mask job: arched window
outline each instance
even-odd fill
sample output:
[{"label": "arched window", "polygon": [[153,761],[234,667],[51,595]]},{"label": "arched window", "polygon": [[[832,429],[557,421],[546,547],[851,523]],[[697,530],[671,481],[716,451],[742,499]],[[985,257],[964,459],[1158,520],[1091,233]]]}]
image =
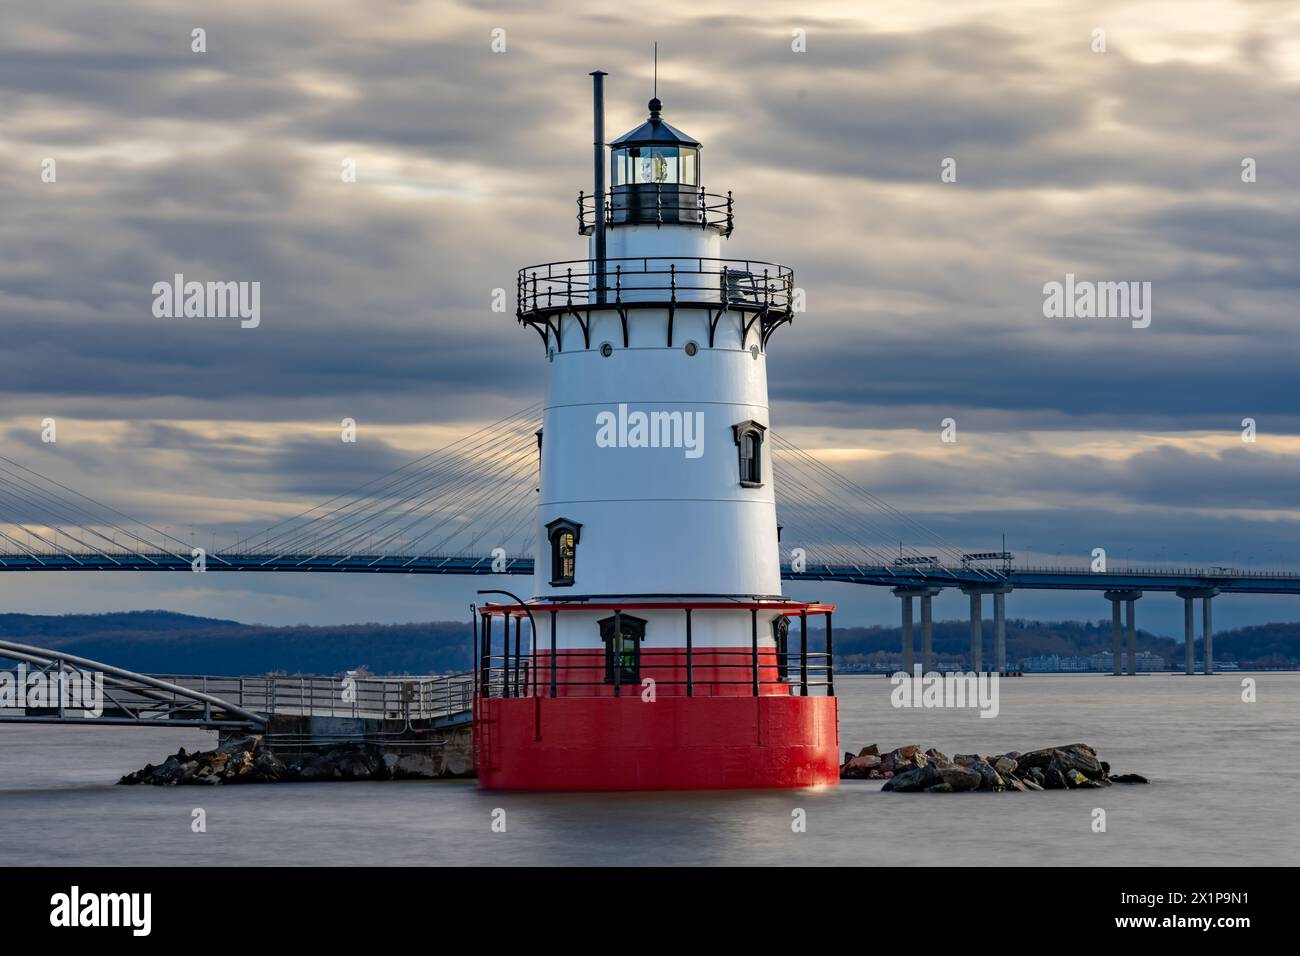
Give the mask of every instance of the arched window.
[{"label": "arched window", "polygon": [[789,648],[788,643],[790,619],[784,615],[773,619],[772,624],[778,676],[778,680],[785,682],[788,678]]},{"label": "arched window", "polygon": [[580,537],[581,525],[568,519],[560,518],[546,524],[551,550],[551,567],[550,586],[573,586],[576,568],[576,550]]},{"label": "arched window", "polygon": [[640,680],[640,649],[645,637],[646,621],[627,614],[619,614],[618,618],[618,631],[615,630],[616,617],[612,616],[598,621],[602,641],[605,645],[605,679],[607,683],[615,683],[615,669],[618,668],[620,684],[638,684]]},{"label": "arched window", "polygon": [[739,454],[739,476],[740,484],[745,487],[759,487],[763,484],[762,471],[762,447],[766,426],[751,420],[733,425],[733,431]]}]

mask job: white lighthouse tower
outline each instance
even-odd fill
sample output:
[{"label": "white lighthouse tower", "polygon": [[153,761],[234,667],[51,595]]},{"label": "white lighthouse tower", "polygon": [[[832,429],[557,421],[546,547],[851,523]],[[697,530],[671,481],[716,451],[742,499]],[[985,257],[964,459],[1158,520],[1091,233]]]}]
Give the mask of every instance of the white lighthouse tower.
[{"label": "white lighthouse tower", "polygon": [[[549,371],[543,424],[533,598],[525,605],[483,607],[478,743],[479,778],[483,786],[536,789],[633,789],[804,786],[837,780],[839,752],[829,660],[807,650],[807,617],[824,615],[829,630],[831,606],[798,603],[783,596],[769,429],[766,353],[773,332],[793,318],[794,276],[786,266],[723,255],[733,228],[733,197],[704,191],[700,143],[665,121],[657,96],[644,123],[609,144],[610,187],[604,184],[603,73],[596,72],[596,192],[579,195],[579,233],[588,237],[586,258],[524,268],[518,278],[518,318],[540,334]],[[531,650],[510,654],[509,623],[527,615],[533,622]],[[493,654],[493,619],[504,618],[504,654]]]}]

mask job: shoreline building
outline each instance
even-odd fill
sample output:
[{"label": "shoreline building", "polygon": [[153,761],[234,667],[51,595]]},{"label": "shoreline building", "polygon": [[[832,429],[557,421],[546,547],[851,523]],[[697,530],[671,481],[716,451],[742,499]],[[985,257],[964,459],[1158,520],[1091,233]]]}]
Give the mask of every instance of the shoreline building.
[{"label": "shoreline building", "polygon": [[[732,195],[704,191],[699,142],[663,120],[660,100],[651,99],[647,121],[609,144],[611,182],[605,186],[603,73],[595,72],[595,192],[578,194],[578,232],[588,240],[585,259],[526,267],[517,276],[518,320],[538,333],[548,376],[542,428],[537,437],[540,470],[533,597],[480,607],[474,738],[479,783],[487,788],[597,790],[801,787],[838,782],[840,756],[832,669],[832,605],[793,601],[782,594],[765,363],[772,335],[795,316],[793,271],[775,263],[723,257],[734,223]],[[808,617],[825,617],[826,649],[808,650]]]}]

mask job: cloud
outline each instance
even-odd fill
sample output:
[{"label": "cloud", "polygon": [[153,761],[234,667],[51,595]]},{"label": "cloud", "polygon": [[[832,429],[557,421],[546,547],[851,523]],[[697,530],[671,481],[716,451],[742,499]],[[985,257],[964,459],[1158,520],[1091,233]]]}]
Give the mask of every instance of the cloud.
[{"label": "cloud", "polygon": [[[864,11],[858,3],[822,2],[797,10],[720,0],[707,12],[680,2],[657,8],[661,91],[670,121],[704,140],[705,185],[736,194],[737,228],[724,253],[791,264],[810,310],[774,337],[769,362],[774,426],[813,451],[867,446],[881,454],[853,474],[957,540],[981,541],[1010,527],[1019,542],[1080,546],[1103,530],[1141,548],[1212,555],[1283,550],[1295,510],[1296,447],[1267,438],[1300,435],[1295,408],[1298,146],[1294,18],[1285,4],[1225,2],[1172,14],[1162,5],[1105,3],[1085,14],[1045,5],[1008,12],[1001,3]],[[151,521],[232,533],[338,491],[539,398],[546,370],[536,338],[491,305],[525,264],[584,256],[574,217],[576,191],[590,188],[589,69],[607,68],[610,138],[641,120],[651,84],[649,42],[639,10],[590,13],[565,2],[456,5],[233,1],[203,13],[210,52],[190,53],[191,10],[162,0],[121,3],[107,21],[85,0],[10,14],[0,46],[0,99],[7,115],[0,151],[0,310],[7,342],[0,356],[0,428],[4,451]],[[1042,285],[1065,276],[1153,282],[1154,324],[1042,318]],[[179,272],[192,279],[260,282],[263,324],[152,317],[152,285]],[[1243,416],[1259,420],[1261,445],[1187,449],[1166,440],[1213,433],[1235,441]],[[976,454],[934,462],[930,443],[949,415]],[[366,441],[350,450],[334,446],[342,417],[362,421]],[[1121,453],[1088,457],[1069,450],[1102,434]],[[1087,49],[1094,15],[1110,29],[1106,55]],[[40,444],[38,423],[52,415],[63,425],[58,447]],[[939,161],[957,159],[958,182],[939,182]],[[807,29],[808,53],[790,51],[791,29]],[[508,52],[491,53],[491,29],[507,30]],[[1258,183],[1240,181],[1245,156],[1258,161]],[[57,160],[58,182],[40,181],[45,157]],[[344,159],[357,161],[357,183],[340,179]]]}]

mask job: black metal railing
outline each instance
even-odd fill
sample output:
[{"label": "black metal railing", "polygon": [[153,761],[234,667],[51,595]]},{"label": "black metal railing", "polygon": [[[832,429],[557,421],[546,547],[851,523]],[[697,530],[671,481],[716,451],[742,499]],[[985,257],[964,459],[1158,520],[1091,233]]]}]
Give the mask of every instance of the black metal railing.
[{"label": "black metal railing", "polygon": [[[833,678],[829,655],[821,651],[774,653],[770,647],[761,649],[756,667],[749,648],[712,649],[690,653],[680,649],[641,649],[634,666],[610,668],[602,650],[566,651],[556,657],[554,669],[547,654],[534,666],[531,653],[521,658],[511,655],[492,654],[480,659],[479,690],[482,696],[493,698],[544,696],[573,697],[616,696],[641,694],[644,680],[652,680],[657,691],[667,688],[677,688],[679,696],[718,695],[720,688],[743,688],[739,696],[766,696],[774,693],[795,696],[833,694]],[[549,679],[552,670],[555,674],[554,693]]]},{"label": "black metal railing", "polygon": [[788,267],[764,261],[679,256],[675,257],[623,257],[606,259],[603,277],[595,259],[563,261],[524,267],[517,275],[517,315],[521,320],[600,305],[616,307],[634,304],[698,305],[790,316],[794,295],[793,271]]},{"label": "black metal railing", "polygon": [[[654,183],[614,187],[606,193],[604,209],[606,226],[631,225],[687,225],[716,229],[725,238],[734,230],[734,201],[730,191],[725,195],[707,192],[701,187]],[[577,198],[579,235],[593,235],[596,218],[595,195],[581,190]]]},{"label": "black metal railing", "polygon": [[[621,696],[624,687],[637,694],[648,677],[657,688],[677,688],[686,696],[694,696],[698,690],[714,696],[724,688],[744,688],[744,693],[754,696],[778,695],[805,696],[818,692],[835,697],[831,613],[826,609],[813,612],[825,614],[824,651],[809,649],[808,613],[799,612],[797,633],[788,633],[778,644],[761,643],[758,609],[751,609],[751,639],[747,647],[697,647],[692,640],[692,613],[685,610],[685,646],[650,649],[633,640],[625,652],[612,656],[607,647],[556,650],[556,611],[551,612],[549,648],[540,645],[530,622],[528,641],[523,640],[522,617],[504,612],[478,609],[474,650],[477,695],[484,697],[548,697]],[[505,620],[498,646],[493,625],[495,616]],[[508,622],[514,618],[513,634]]]}]

